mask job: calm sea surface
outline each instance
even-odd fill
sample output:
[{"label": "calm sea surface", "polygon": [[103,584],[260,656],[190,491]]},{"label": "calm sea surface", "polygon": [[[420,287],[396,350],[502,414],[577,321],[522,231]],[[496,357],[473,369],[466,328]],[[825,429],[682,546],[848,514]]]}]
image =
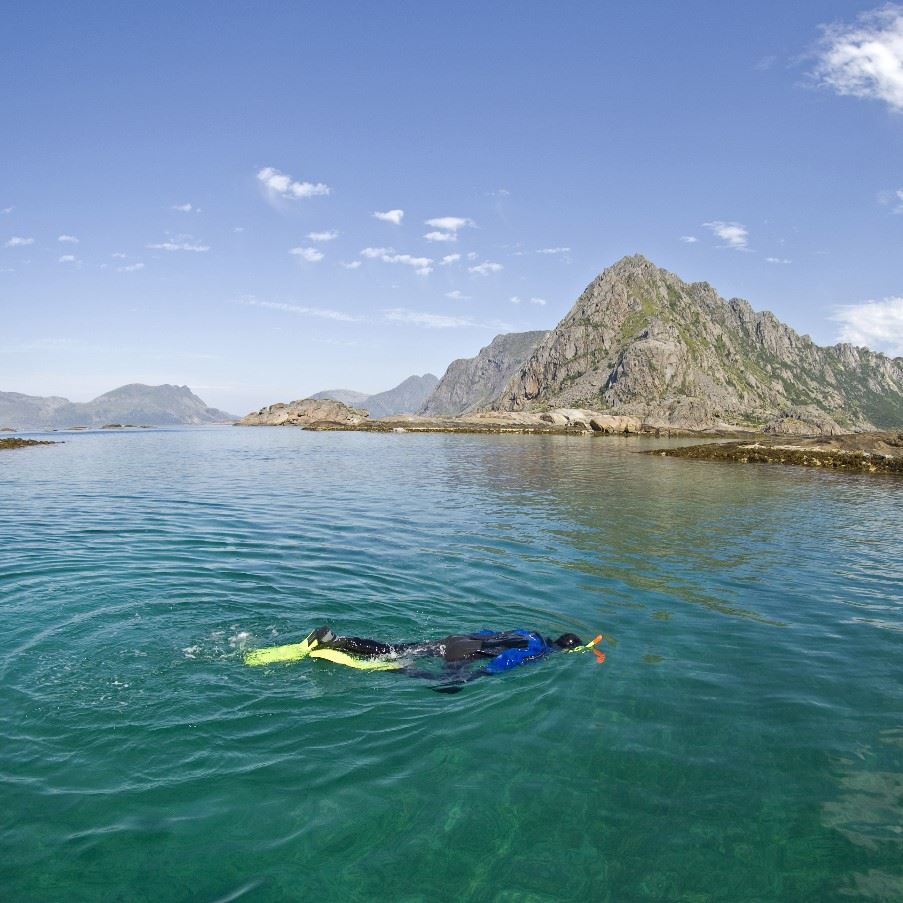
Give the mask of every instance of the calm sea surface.
[{"label": "calm sea surface", "polygon": [[[617,438],[331,434],[272,428],[57,434],[66,444],[0,453],[0,897],[18,901],[521,901],[799,901],[903,899],[903,480],[764,466],[733,466],[638,455],[655,443]],[[559,655],[447,695],[431,692],[427,682],[389,673],[368,674],[313,660],[259,669],[242,665],[241,649],[294,641],[327,621],[337,632],[405,641],[488,627],[606,635],[604,665],[585,655]]]}]

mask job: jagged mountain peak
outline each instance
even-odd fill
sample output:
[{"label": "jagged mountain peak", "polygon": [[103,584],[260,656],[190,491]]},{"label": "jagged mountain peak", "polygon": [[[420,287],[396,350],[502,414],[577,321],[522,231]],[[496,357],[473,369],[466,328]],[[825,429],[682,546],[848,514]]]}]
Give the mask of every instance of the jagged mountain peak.
[{"label": "jagged mountain peak", "polygon": [[725,302],[707,282],[687,283],[640,255],[630,255],[607,268],[588,285],[567,314],[508,383],[493,406],[505,409],[535,409],[547,406],[584,407],[643,417],[656,424],[694,429],[723,426],[764,427],[777,418],[787,421],[789,411],[810,413],[822,430],[863,429],[903,424],[903,364],[865,349],[820,348],[807,336],[801,336],[769,311],[756,312],[748,301],[736,297]]}]

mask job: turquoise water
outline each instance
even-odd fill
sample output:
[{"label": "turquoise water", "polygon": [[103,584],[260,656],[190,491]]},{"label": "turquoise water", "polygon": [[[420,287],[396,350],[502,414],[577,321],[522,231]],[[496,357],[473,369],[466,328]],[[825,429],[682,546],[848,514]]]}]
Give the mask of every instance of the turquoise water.
[{"label": "turquoise water", "polygon": [[[67,434],[65,445],[0,453],[0,886],[4,899],[45,901],[544,900],[643,901],[900,900],[903,882],[903,480],[774,467],[718,465],[635,454],[653,443],[609,438],[316,434],[291,429],[219,429]],[[607,662],[562,654],[446,696],[397,674],[363,674],[318,661],[255,669],[241,665],[241,649],[296,640],[325,621],[339,632],[388,639],[423,639],[483,627],[606,633]]]}]

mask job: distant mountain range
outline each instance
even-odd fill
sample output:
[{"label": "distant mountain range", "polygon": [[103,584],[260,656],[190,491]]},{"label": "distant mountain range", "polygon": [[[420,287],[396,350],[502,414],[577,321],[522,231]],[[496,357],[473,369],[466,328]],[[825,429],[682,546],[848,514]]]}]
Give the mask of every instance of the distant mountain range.
[{"label": "distant mountain range", "polygon": [[435,389],[439,381],[435,375],[428,373],[421,376],[410,376],[397,386],[389,390],[372,395],[344,389],[326,390],[312,395],[312,399],[328,399],[338,401],[360,410],[367,410],[372,418],[377,418],[406,413],[416,413]]},{"label": "distant mountain range", "polygon": [[[577,408],[637,419],[648,426],[684,429],[739,428],[778,433],[837,433],[903,427],[903,360],[847,344],[822,348],[782,323],[770,312],[757,312],[743,299],[723,300],[707,282],[687,283],[641,256],[624,257],[593,280],[554,330],[499,335],[473,358],[454,360],[440,380],[433,375],[411,376],[392,389],[374,395],[342,389],[321,391],[312,398],[338,401],[378,418],[417,413],[429,417],[454,416],[482,411],[543,412],[558,408]],[[208,406],[186,386],[133,384],[116,389],[82,405],[60,397],[38,397],[0,391],[0,428],[45,429],[125,423],[162,425],[231,422],[239,418]],[[282,405],[255,414],[295,422]]]},{"label": "distant mountain range", "polygon": [[186,386],[129,384],[112,390],[87,403],[74,403],[63,397],[40,397],[11,392],[0,392],[0,428],[27,429],[64,429],[76,426],[98,427],[109,424],[164,425],[197,424],[236,421],[236,416],[208,406]]}]

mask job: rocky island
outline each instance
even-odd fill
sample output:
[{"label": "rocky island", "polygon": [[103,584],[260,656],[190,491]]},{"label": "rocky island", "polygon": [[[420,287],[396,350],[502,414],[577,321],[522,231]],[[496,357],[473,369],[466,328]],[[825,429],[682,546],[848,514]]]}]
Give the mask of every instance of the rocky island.
[{"label": "rocky island", "polygon": [[[894,470],[896,457],[896,433],[875,433],[903,426],[903,360],[846,344],[822,348],[784,324],[769,312],[757,312],[743,299],[723,300],[707,282],[687,283],[638,254],[621,259],[594,279],[552,331],[499,335],[474,358],[454,361],[415,414],[372,417],[368,411],[333,399],[316,398],[271,405],[240,420],[239,425],[295,425],[306,429],[414,432],[555,433],[601,435],[733,437],[741,441],[667,451],[675,456],[738,460],[782,459],[786,463],[836,462],[862,460],[861,470]],[[368,397],[360,393],[342,393],[346,399]]]}]

